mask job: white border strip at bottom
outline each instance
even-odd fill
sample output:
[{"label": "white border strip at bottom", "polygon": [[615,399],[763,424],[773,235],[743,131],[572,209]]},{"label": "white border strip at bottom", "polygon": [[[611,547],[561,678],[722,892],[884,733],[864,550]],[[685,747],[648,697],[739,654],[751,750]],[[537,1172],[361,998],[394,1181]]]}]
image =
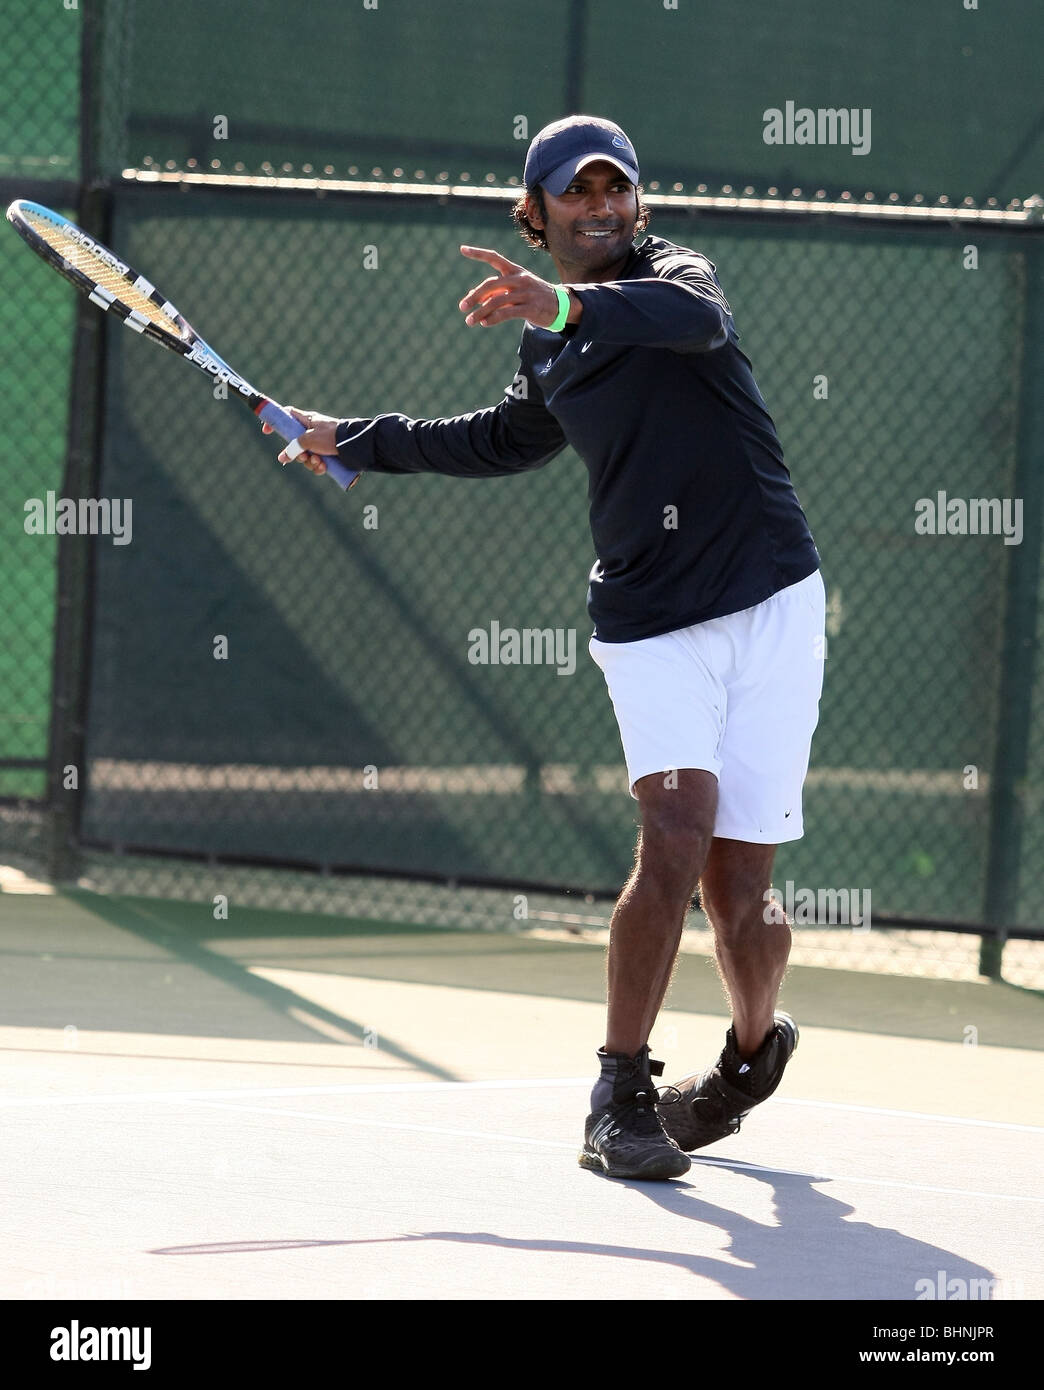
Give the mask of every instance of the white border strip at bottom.
[{"label": "white border strip at bottom", "polygon": [[[43,1096],[0,1096],[0,1110],[71,1105],[90,1105],[276,1098],[281,1097],[333,1095],[368,1095],[499,1090],[590,1088],[593,1084],[590,1076],[576,1078],[514,1079],[385,1083],[352,1083],[310,1086],[224,1089],[209,1089]],[[793,1105],[948,1124],[980,1127],[1044,1135],[1044,1127],[1031,1125],[843,1103],[776,1096],[771,1100],[774,1105]]]}]

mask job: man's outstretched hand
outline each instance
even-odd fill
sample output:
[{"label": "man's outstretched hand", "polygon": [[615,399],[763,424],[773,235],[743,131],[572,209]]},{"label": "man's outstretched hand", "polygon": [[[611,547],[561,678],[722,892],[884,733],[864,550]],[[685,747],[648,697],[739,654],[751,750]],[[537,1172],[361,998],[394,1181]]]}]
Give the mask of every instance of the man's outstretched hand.
[{"label": "man's outstretched hand", "polygon": [[[289,413],[307,428],[298,441],[305,452],[298,456],[298,461],[314,473],[322,475],[326,472],[326,465],[323,461],[323,456],[336,457],[335,434],[338,420],[318,413],[287,407]],[[283,465],[290,461],[284,450],[277,457]],[[263,423],[262,428],[265,434],[274,432],[269,424]]]},{"label": "man's outstretched hand", "polygon": [[[552,285],[492,250],[461,245],[461,253],[466,257],[487,262],[497,273],[483,281],[458,303],[468,325],[489,326],[508,319],[522,318],[537,326],[549,327],[559,315],[558,297]],[[577,322],[582,312],[582,305],[576,296],[571,295],[571,307],[568,322]]]}]

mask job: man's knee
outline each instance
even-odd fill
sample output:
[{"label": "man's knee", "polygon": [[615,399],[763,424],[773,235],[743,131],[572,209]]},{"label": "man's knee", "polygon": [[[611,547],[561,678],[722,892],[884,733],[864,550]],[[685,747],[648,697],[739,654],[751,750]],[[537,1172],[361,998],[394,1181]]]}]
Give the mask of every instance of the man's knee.
[{"label": "man's knee", "polygon": [[[712,841],[716,800],[716,782],[708,773],[689,773],[691,781],[682,788],[638,785],[642,817],[638,856],[638,873],[650,879],[670,895],[688,900],[693,896],[699,879],[706,865]],[[707,778],[712,786],[697,780]]]},{"label": "man's knee", "polygon": [[700,827],[675,826],[650,828],[643,825],[639,842],[638,871],[641,876],[652,881],[671,895],[688,900],[693,898],[707,858],[710,836]]}]

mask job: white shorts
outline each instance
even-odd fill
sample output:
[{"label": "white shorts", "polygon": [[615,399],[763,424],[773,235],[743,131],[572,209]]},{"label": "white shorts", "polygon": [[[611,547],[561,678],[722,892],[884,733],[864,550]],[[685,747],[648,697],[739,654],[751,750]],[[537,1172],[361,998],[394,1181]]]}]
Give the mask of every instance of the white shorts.
[{"label": "white shorts", "polygon": [[649,774],[687,768],[708,770],[718,778],[719,792],[714,836],[756,843],[777,844],[802,838],[802,790],[818,715],[825,663],[825,588],[819,571],[751,608],[654,637],[623,643],[604,643],[592,637],[589,650],[605,677],[619,726],[632,796],[636,782]]}]

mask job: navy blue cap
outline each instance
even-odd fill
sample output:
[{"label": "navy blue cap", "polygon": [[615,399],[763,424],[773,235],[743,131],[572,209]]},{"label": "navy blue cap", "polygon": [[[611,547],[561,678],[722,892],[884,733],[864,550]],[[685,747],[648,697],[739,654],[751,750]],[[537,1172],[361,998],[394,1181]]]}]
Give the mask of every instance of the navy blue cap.
[{"label": "navy blue cap", "polygon": [[623,130],[611,121],[587,115],[573,115],[545,126],[532,140],[527,155],[524,173],[524,184],[530,188],[540,183],[554,197],[561,196],[580,170],[587,164],[601,160],[608,160],[617,166],[634,185],[639,183],[638,161],[633,145]]}]

